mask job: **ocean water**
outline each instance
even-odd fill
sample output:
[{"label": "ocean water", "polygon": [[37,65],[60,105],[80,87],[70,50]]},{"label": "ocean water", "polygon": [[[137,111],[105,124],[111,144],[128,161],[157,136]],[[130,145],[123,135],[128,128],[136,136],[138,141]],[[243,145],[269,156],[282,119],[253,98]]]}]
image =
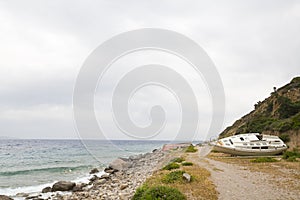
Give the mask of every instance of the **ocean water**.
[{"label": "ocean water", "polygon": [[110,162],[118,157],[127,157],[136,154],[149,152],[156,148],[160,148],[167,141],[109,141],[91,140],[83,142],[79,140],[0,140],[0,194],[8,195],[12,196],[23,192],[27,193],[38,192],[43,188],[52,184],[57,181],[61,180],[80,181],[88,180],[90,170],[95,167],[101,170]]}]

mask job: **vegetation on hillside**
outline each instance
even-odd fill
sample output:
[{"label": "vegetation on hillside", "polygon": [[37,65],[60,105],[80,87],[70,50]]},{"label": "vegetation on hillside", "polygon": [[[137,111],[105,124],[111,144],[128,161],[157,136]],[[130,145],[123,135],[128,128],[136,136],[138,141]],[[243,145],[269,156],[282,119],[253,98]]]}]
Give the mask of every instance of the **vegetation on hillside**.
[{"label": "vegetation on hillside", "polygon": [[280,136],[285,142],[289,142],[291,138],[289,137],[290,132],[295,132],[300,131],[300,77],[296,77],[288,84],[278,89],[274,87],[274,91],[272,92],[270,97],[266,98],[263,102],[259,101],[255,106],[255,109],[251,112],[235,122],[233,125],[225,129],[220,135],[220,137],[226,137],[232,135],[245,133],[252,132],[265,133],[263,132],[273,133]]}]

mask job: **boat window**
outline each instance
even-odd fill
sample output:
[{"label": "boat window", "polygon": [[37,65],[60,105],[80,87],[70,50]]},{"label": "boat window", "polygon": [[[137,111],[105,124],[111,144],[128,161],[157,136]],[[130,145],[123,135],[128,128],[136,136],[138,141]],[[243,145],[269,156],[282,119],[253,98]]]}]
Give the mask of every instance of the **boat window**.
[{"label": "boat window", "polygon": [[261,149],[268,149],[268,146],[262,146]]},{"label": "boat window", "polygon": [[266,145],[268,144],[264,142],[261,144]]},{"label": "boat window", "polygon": [[259,149],[261,147],[252,147],[252,149]]},{"label": "boat window", "polygon": [[228,140],[223,140],[224,142],[228,142]]},{"label": "boat window", "polygon": [[279,140],[275,140],[274,142],[281,142]]},{"label": "boat window", "polygon": [[228,143],[224,143],[228,146],[230,146],[230,144]]},{"label": "boat window", "polygon": [[256,143],[256,145],[262,145],[260,143]]},{"label": "boat window", "polygon": [[244,138],[242,137],[239,138],[241,139],[239,140],[244,141]]},{"label": "boat window", "polygon": [[246,146],[247,144],[248,143],[244,143],[242,144]]},{"label": "boat window", "polygon": [[251,143],[249,144],[252,146],[255,144]]},{"label": "boat window", "polygon": [[230,142],[233,146],[233,143],[231,139],[229,139]]}]

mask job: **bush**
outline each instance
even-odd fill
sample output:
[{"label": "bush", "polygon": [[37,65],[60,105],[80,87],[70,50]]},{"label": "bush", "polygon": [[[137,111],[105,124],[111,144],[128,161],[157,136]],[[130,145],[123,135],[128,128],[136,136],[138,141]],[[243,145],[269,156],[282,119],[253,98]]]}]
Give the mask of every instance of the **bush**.
[{"label": "bush", "polygon": [[279,116],[282,119],[288,118],[300,112],[300,101],[294,102],[293,104],[290,99],[286,97],[280,96],[278,99],[279,104],[280,102],[280,106],[278,110]]},{"label": "bush", "polygon": [[286,159],[288,161],[293,161],[291,162],[297,161],[297,158],[300,158],[300,152],[296,150],[292,151],[286,151],[283,155],[283,159]]},{"label": "bush", "polygon": [[187,148],[185,151],[185,152],[192,153],[197,152],[197,149],[192,145],[191,145],[188,147]]},{"label": "bush", "polygon": [[271,162],[275,162],[279,161],[275,159],[270,157],[261,157],[251,160],[251,162],[258,163]]},{"label": "bush", "polygon": [[181,157],[177,157],[179,158],[175,158],[170,162],[175,162],[180,163],[184,161],[185,160]]},{"label": "bush", "polygon": [[179,164],[172,162],[168,164],[161,169],[166,170],[178,169],[180,166]]},{"label": "bush", "polygon": [[182,166],[192,166],[194,164],[191,162],[184,162],[183,161]]},{"label": "bush", "polygon": [[290,138],[288,134],[283,134],[278,137],[285,143],[289,142],[290,140]]},{"label": "bush", "polygon": [[138,189],[132,199],[133,200],[186,200],[186,197],[178,190],[177,189],[165,186],[154,186],[149,188],[144,186],[143,187]]},{"label": "bush", "polygon": [[162,182],[165,183],[173,183],[178,181],[182,181],[183,179],[183,173],[184,175],[185,171],[178,170],[180,171],[174,171],[167,174],[163,177]]}]

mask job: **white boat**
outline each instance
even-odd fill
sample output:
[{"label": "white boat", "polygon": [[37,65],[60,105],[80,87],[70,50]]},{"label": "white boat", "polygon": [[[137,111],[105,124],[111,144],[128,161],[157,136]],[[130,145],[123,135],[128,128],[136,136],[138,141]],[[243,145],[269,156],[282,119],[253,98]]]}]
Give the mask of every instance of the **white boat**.
[{"label": "white boat", "polygon": [[286,145],[278,136],[268,135],[264,135],[257,133],[249,133],[245,134],[241,134],[228,137],[217,140],[214,144],[214,150],[217,151],[234,155],[247,156],[263,156],[276,155],[281,153],[287,149]]}]

